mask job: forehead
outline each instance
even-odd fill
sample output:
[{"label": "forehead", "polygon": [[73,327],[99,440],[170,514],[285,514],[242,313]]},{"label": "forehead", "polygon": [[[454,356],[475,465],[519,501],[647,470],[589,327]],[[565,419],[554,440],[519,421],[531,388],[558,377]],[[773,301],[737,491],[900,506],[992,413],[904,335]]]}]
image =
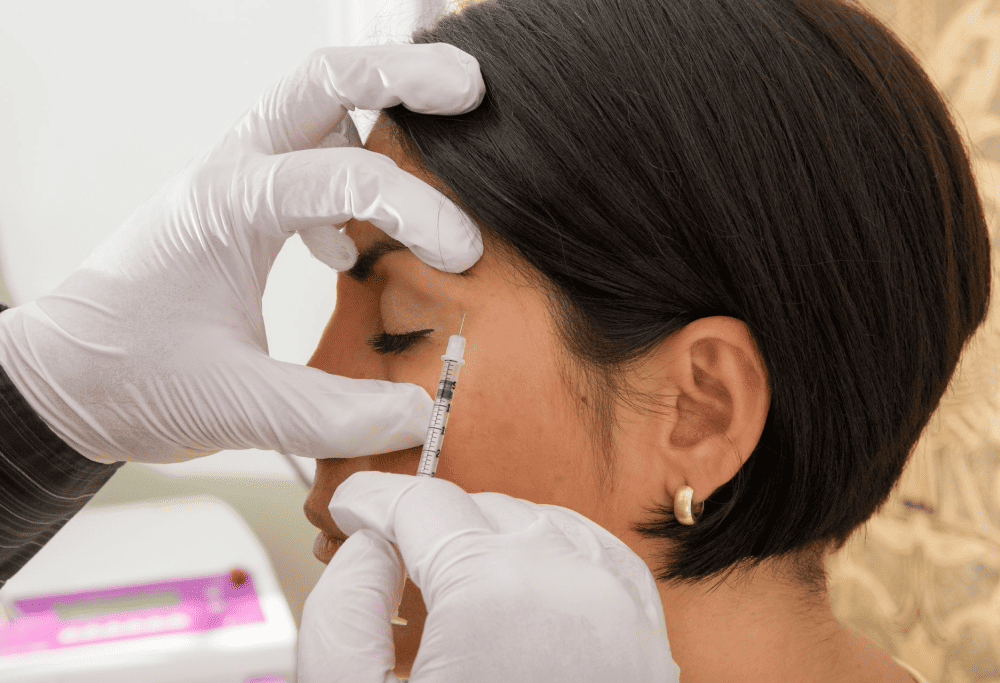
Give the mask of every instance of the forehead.
[{"label": "forehead", "polygon": [[[393,123],[381,112],[364,144],[365,149],[387,156],[394,161],[399,168],[424,181],[451,197],[451,192],[435,176],[422,170],[410,159],[394,136],[395,129]],[[385,233],[370,223],[351,218],[346,224],[345,232],[353,239],[359,251],[375,241],[387,237]]]},{"label": "forehead", "polygon": [[422,178],[428,174],[423,174],[417,169],[416,165],[406,154],[396,138],[398,130],[388,117],[384,113],[380,113],[364,144],[365,148],[390,157],[403,169]]}]

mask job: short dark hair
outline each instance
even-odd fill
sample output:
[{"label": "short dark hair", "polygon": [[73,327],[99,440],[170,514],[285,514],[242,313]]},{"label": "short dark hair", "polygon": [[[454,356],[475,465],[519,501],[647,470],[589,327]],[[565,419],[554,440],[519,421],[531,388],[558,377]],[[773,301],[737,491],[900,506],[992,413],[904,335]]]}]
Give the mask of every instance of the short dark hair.
[{"label": "short dark hair", "polygon": [[[413,35],[413,43],[451,43],[477,58],[487,89],[479,108],[459,116],[422,115],[398,106],[385,110],[414,161],[439,178],[493,241],[522,258],[551,292],[561,339],[570,354],[616,400],[629,394],[621,371],[691,322],[708,316],[730,316],[746,323],[769,374],[770,408],[758,445],[735,476],[706,500],[703,518],[694,526],[682,526],[667,507],[634,528],[648,536],[670,540],[655,575],[660,582],[689,583],[761,567],[768,560],[789,561],[802,584],[826,590],[820,551],[836,550],[885,503],[954,373],[961,351],[987,314],[991,280],[989,232],[966,150],[941,96],[908,48],[867,10],[846,0],[642,0],[487,0],[446,16]],[[593,408],[607,427],[612,400]]]}]

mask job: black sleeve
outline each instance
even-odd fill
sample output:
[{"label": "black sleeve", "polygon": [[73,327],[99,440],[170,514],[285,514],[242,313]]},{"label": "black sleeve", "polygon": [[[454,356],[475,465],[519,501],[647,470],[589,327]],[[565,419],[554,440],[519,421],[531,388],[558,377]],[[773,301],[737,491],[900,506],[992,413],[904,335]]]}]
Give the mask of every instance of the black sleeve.
[{"label": "black sleeve", "polygon": [[[13,384],[4,369],[0,366],[0,587],[34,556],[74,514],[78,512],[125,462],[106,464],[93,461],[75,451],[58,437],[42,420]],[[0,304],[0,312],[7,309],[6,305]]]}]

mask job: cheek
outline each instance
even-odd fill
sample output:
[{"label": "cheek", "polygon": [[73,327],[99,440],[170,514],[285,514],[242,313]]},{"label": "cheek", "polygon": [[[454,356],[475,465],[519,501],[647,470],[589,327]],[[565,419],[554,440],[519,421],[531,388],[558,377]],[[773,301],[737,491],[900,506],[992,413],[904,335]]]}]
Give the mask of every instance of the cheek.
[{"label": "cheek", "polygon": [[572,411],[568,399],[560,390],[561,382],[552,367],[540,366],[529,357],[522,363],[501,354],[478,363],[470,343],[467,361],[460,374],[436,476],[451,480],[470,493],[493,491],[538,503],[555,504],[577,509],[586,506],[589,499],[591,449],[581,424]]},{"label": "cheek", "polygon": [[[547,338],[541,338],[531,322],[545,311],[529,316],[510,311],[482,310],[467,321],[465,332],[468,342],[436,476],[454,482],[469,493],[493,491],[539,503],[562,505],[585,513],[593,494],[594,457],[586,426],[575,411],[551,356]],[[338,278],[337,307],[308,365],[345,377],[379,379],[421,385],[432,398],[436,395],[445,343],[426,339],[401,356],[380,356],[366,343],[382,326],[378,295],[345,277]],[[326,479],[324,509],[335,487],[359,468],[415,475],[422,448],[415,448],[364,458],[332,462],[321,471]]]}]

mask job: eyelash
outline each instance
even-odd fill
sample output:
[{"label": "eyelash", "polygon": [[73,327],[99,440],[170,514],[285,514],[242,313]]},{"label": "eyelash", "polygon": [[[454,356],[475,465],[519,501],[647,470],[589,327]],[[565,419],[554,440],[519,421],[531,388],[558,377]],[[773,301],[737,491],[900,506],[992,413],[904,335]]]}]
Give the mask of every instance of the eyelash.
[{"label": "eyelash", "polygon": [[392,354],[399,355],[409,349],[419,341],[431,333],[434,329],[428,329],[402,334],[392,334],[385,332],[381,332],[376,334],[369,339],[368,344],[378,353],[384,355]]}]

